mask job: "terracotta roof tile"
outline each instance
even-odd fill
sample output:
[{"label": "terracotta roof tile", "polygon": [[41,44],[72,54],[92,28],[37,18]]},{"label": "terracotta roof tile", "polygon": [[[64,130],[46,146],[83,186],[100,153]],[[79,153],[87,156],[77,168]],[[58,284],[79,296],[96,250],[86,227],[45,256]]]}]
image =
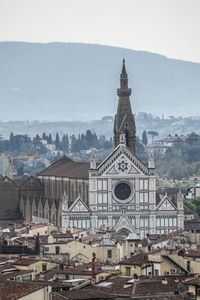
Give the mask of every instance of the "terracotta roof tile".
[{"label": "terracotta roof tile", "polygon": [[98,299],[114,299],[115,297],[110,294],[105,292],[106,291],[100,291],[96,289],[86,287],[86,288],[80,290],[76,290],[59,292],[54,292],[53,295],[53,300],[63,300],[65,296],[65,298],[70,300],[71,299],[75,300]]},{"label": "terracotta roof tile", "polygon": [[13,265],[18,266],[19,265],[24,266],[28,266],[32,264],[36,263],[40,260],[31,259],[27,258],[24,258],[20,259],[14,263],[13,264]]},{"label": "terracotta roof tile", "polygon": [[47,286],[47,284],[36,283],[30,282],[18,282],[6,280],[7,281],[0,282],[0,299],[3,300],[16,300],[32,293],[44,287],[45,286]]},{"label": "terracotta roof tile", "polygon": [[[132,282],[131,283],[132,278],[123,277],[119,276],[115,276],[117,277],[110,278],[106,280],[112,284],[107,287],[101,287],[95,286],[95,288],[112,294],[113,295],[118,295],[122,294],[131,295],[159,295],[159,299],[162,299],[164,296],[166,300],[166,294],[170,294],[169,293],[173,294],[178,291],[178,283],[180,279],[183,280],[185,278],[181,277],[177,278],[173,276],[171,278],[170,276],[166,278],[165,277],[151,278],[142,278],[136,281]],[[185,290],[187,290],[187,286],[185,286],[183,281],[182,282],[185,288]]]},{"label": "terracotta roof tile", "polygon": [[[65,268],[62,270],[56,272],[58,273],[70,274],[83,275],[92,275],[92,263],[86,263],[82,265],[81,265],[71,268]],[[96,262],[95,265],[95,274],[98,274],[102,272],[102,266],[101,264]]]},{"label": "terracotta roof tile", "polygon": [[54,163],[50,166],[39,173],[38,172],[37,176],[53,176],[64,177],[80,179],[87,179],[89,178],[89,174],[88,172],[90,167],[90,163],[84,162],[76,162],[66,157],[64,157]]},{"label": "terracotta roof tile", "polygon": [[56,233],[51,235],[56,239],[69,238],[73,238],[73,237],[70,231],[65,232],[67,233]]},{"label": "terracotta roof tile", "polygon": [[190,250],[190,251],[185,253],[185,256],[190,257],[195,257],[200,258],[200,250]]},{"label": "terracotta roof tile", "polygon": [[145,253],[141,253],[137,254],[127,259],[120,262],[119,264],[128,265],[136,265],[141,266],[145,263],[146,263],[150,262],[148,260],[148,255]]}]

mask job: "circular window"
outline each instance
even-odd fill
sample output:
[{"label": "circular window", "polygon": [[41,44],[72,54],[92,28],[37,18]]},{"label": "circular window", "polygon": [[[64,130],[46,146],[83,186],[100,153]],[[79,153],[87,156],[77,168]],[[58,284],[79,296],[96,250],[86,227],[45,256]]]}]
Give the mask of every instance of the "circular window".
[{"label": "circular window", "polygon": [[131,187],[128,183],[124,182],[121,182],[117,184],[114,189],[114,194],[116,198],[123,201],[123,200],[127,200],[131,195],[132,191]]}]

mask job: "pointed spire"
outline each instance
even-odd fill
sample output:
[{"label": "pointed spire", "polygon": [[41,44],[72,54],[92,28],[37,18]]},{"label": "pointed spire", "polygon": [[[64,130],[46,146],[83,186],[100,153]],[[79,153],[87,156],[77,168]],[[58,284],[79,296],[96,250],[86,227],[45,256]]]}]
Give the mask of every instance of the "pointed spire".
[{"label": "pointed spire", "polygon": [[90,169],[96,169],[96,156],[93,151],[90,158]]},{"label": "pointed spire", "polygon": [[183,197],[180,189],[179,190],[177,195],[177,199],[178,201],[182,200]]},{"label": "pointed spire", "polygon": [[178,210],[183,210],[183,196],[180,189],[179,190],[179,191],[177,195],[177,206]]},{"label": "pointed spire", "polygon": [[123,62],[121,76],[120,75],[121,79],[127,79],[128,77],[126,71],[125,63],[125,59],[123,59]]},{"label": "pointed spire", "polygon": [[131,93],[131,91],[132,90],[128,89],[128,76],[126,70],[125,63],[125,59],[123,59],[122,71],[120,77],[120,90],[122,90],[124,92],[125,89],[128,97],[129,97]]},{"label": "pointed spire", "polygon": [[155,168],[154,161],[154,156],[153,151],[151,151],[149,156],[148,167],[151,168]]},{"label": "pointed spire", "polygon": [[132,113],[130,101],[131,90],[128,86],[128,76],[126,72],[125,61],[125,59],[123,59],[122,71],[120,77],[120,88],[117,89],[117,94],[119,97],[118,103],[117,114],[115,115],[114,132],[114,139],[115,147],[119,146],[120,140],[120,134],[125,133],[126,139],[126,144],[135,154],[136,150],[136,133],[134,116]]},{"label": "pointed spire", "polygon": [[68,198],[65,191],[64,192],[62,196],[62,209],[63,211],[67,211],[68,209]]}]

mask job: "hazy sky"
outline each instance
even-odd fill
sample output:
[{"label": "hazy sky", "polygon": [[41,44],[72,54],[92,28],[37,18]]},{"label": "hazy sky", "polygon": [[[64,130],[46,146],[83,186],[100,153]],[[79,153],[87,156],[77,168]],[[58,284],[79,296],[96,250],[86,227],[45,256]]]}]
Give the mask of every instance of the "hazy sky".
[{"label": "hazy sky", "polygon": [[71,42],[93,43],[116,46],[138,50],[144,50],[162,54],[174,58],[200,62],[200,0],[0,0],[0,41],[16,41],[49,42],[56,41]]}]

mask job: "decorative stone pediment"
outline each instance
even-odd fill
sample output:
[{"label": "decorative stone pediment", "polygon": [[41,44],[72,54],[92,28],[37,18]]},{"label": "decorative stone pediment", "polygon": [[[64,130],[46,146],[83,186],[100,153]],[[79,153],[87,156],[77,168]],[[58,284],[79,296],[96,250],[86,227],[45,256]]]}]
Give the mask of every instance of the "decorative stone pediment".
[{"label": "decorative stone pediment", "polygon": [[98,169],[101,171],[101,175],[120,175],[135,174],[148,175],[148,170],[146,166],[144,166],[144,164],[138,160],[132,152],[130,152],[126,145],[120,145],[118,151],[117,150],[118,153],[113,152],[109,158],[103,162],[100,168]]},{"label": "decorative stone pediment", "polygon": [[139,171],[132,165],[131,169],[130,170],[129,174],[139,174]]},{"label": "decorative stone pediment", "polygon": [[123,229],[125,229],[131,232],[135,232],[135,229],[129,220],[128,217],[127,217],[124,215],[122,215],[115,226],[115,228],[114,228],[116,231],[117,232]]},{"label": "decorative stone pediment", "polygon": [[86,204],[80,197],[79,195],[78,197],[75,201],[71,206],[69,209],[70,212],[89,212],[89,209]]},{"label": "decorative stone pediment", "polygon": [[108,174],[112,174],[110,175],[117,174],[117,172],[115,168],[115,166],[113,166],[105,173]]},{"label": "decorative stone pediment", "polygon": [[176,209],[176,208],[173,203],[169,200],[167,196],[165,196],[160,202],[157,207],[157,210],[160,211],[175,211]]}]

